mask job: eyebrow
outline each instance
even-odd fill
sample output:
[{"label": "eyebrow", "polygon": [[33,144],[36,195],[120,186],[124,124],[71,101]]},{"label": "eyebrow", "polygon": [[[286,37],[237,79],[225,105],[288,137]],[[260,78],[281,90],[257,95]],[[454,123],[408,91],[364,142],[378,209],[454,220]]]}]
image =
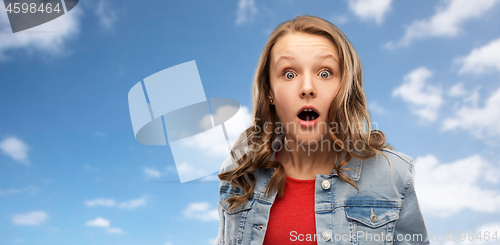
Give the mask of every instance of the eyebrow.
[{"label": "eyebrow", "polygon": [[[324,59],[322,60],[329,58],[333,59],[334,61],[338,63],[338,61],[334,55],[330,54],[324,54],[322,55],[316,55],[315,58],[318,59]],[[277,65],[281,60],[285,59],[286,60],[295,60],[295,58],[293,56],[284,55],[280,56],[276,62]]]}]

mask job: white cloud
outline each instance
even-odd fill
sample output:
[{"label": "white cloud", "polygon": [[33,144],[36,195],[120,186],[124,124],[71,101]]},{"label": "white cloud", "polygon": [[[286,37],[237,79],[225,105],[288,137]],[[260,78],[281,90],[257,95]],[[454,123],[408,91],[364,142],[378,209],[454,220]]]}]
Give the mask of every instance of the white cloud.
[{"label": "white cloud", "polygon": [[442,125],[442,130],[453,130],[459,128],[469,131],[477,138],[498,138],[500,135],[500,110],[497,109],[500,107],[500,87],[497,90],[493,92],[489,98],[485,102],[483,107],[477,106],[477,98],[479,97],[477,90],[467,99],[472,101],[474,105],[463,105],[455,111],[453,116],[445,119]]},{"label": "white cloud", "polygon": [[[15,137],[10,137],[5,139],[0,142],[0,149],[2,153],[10,157],[16,161],[26,165],[30,165],[28,158],[28,152],[31,148],[19,139]],[[2,34],[1,36],[0,34],[0,40],[1,38]]]},{"label": "white cloud", "polygon": [[[213,131],[202,133],[204,134],[198,134],[192,137],[190,141],[186,140],[183,143],[187,146],[195,147],[201,152],[207,154],[207,157],[223,157],[227,156],[229,152],[228,148],[228,144],[226,140],[213,140],[216,139],[220,139],[219,135],[219,131],[211,130]],[[188,174],[192,173],[197,170],[193,165],[187,162],[182,162],[177,166],[177,170],[179,174],[184,173]],[[241,113],[242,119],[245,125],[250,125],[252,121],[251,117],[252,117],[247,107],[241,106],[239,113]],[[232,111],[222,106],[216,113],[214,117],[219,118],[226,118],[227,111]],[[233,131],[227,130],[229,140],[238,138],[240,132]],[[212,120],[209,114],[200,121],[200,127],[202,127]],[[233,111],[238,111],[238,109],[233,109]],[[223,116],[219,115],[220,112]]]},{"label": "white cloud", "polygon": [[12,194],[16,194],[24,192],[33,194],[38,192],[41,190],[37,187],[36,187],[30,186],[32,187],[26,187],[22,189],[8,188],[10,189],[0,190],[0,196],[4,196]]},{"label": "white cloud", "polygon": [[442,217],[448,217],[468,208],[477,212],[482,212],[491,213],[500,211],[500,192],[496,190],[483,189],[479,184],[483,182],[497,184],[500,180],[500,171],[479,155],[475,155],[449,163],[440,163],[438,159],[433,155],[430,154],[425,156],[416,158],[415,165],[415,188],[419,199],[419,203],[423,212]]},{"label": "white cloud", "polygon": [[215,130],[211,130],[204,133],[195,135],[190,141],[186,140],[183,142],[186,146],[190,146],[195,147],[205,154],[213,156],[226,156],[228,153],[228,146],[227,142],[224,137],[220,137],[220,131]]},{"label": "white cloud", "polygon": [[[239,112],[237,112],[238,113],[241,113],[241,118],[243,122],[242,122],[245,126],[249,126],[253,123],[251,112],[250,112],[248,107],[242,106],[241,106]],[[228,111],[234,110],[235,114],[238,109],[231,109],[231,106],[225,106],[218,108],[218,109],[215,115],[216,118],[223,117],[223,118],[226,116],[219,116],[227,114],[227,110]],[[237,138],[241,132],[229,131],[227,132],[230,140],[233,138]]]},{"label": "white cloud", "polygon": [[499,1],[497,0],[477,0],[473,1],[467,0],[448,0],[446,1],[441,1],[442,4],[436,9],[436,13],[428,19],[421,20],[417,20],[407,27],[404,37],[398,43],[389,42],[384,46],[387,48],[393,48],[410,45],[414,40],[432,37],[453,37],[460,33],[461,25],[466,21],[474,18],[478,18],[485,14],[489,10]]},{"label": "white cloud", "polygon": [[87,226],[98,227],[109,227],[110,225],[110,221],[105,219],[101,217],[99,217],[94,220],[88,221],[86,223]]},{"label": "white cloud", "polygon": [[370,103],[369,104],[369,109],[372,113],[373,112],[380,114],[385,114],[387,111],[375,101],[374,101]]},{"label": "white cloud", "polygon": [[464,87],[463,83],[459,82],[460,83],[457,83],[451,87],[448,93],[449,96],[454,97],[459,97],[463,96],[467,94],[467,92]]},{"label": "white cloud", "polygon": [[13,225],[30,225],[35,226],[39,225],[43,222],[48,218],[48,216],[45,212],[39,211],[36,211],[28,213],[15,215],[12,220]]},{"label": "white cloud", "polygon": [[217,208],[213,209],[210,208],[210,204],[206,202],[201,202],[199,203],[190,203],[187,208],[183,211],[185,217],[204,221],[218,221],[218,212]]},{"label": "white cloud", "polygon": [[488,223],[490,224],[485,224],[480,227],[479,227],[478,231],[489,231],[491,234],[495,232],[495,231],[500,232],[500,223]]},{"label": "white cloud", "polygon": [[459,74],[468,73],[481,74],[493,71],[500,71],[500,38],[495,40],[481,47],[473,49],[470,54],[464,57],[457,58],[455,62],[462,65],[459,71]]},{"label": "white cloud", "polygon": [[402,85],[394,89],[392,93],[393,96],[399,96],[408,103],[412,112],[425,120],[434,121],[437,119],[439,109],[442,103],[441,87],[439,87],[428,84],[427,81],[433,74],[431,71],[424,67],[419,67],[408,74],[404,76],[404,81]]},{"label": "white cloud", "polygon": [[[202,133],[194,135],[184,139],[177,145],[171,145],[172,148],[177,150],[176,154],[181,157],[174,157],[177,171],[181,179],[191,178],[193,176],[205,176],[218,170],[220,164],[230,153],[230,144],[234,145],[234,143],[240,135],[245,133],[245,131],[252,121],[250,113],[247,107],[241,106],[239,109],[232,106],[223,106],[218,108],[214,113],[214,118],[224,120],[231,118],[224,123],[229,143],[222,131],[222,127],[212,128]],[[200,121],[199,126],[205,129],[208,129],[206,125],[212,120],[210,114],[204,116]],[[203,166],[196,163],[208,163]],[[201,153],[193,155],[192,152]],[[206,167],[211,166],[212,168]]]},{"label": "white cloud", "polygon": [[209,114],[207,114],[200,120],[199,127],[205,130],[208,130],[212,128],[214,124],[212,116]]},{"label": "white cloud", "polygon": [[[436,239],[436,233],[429,235],[433,235],[433,241],[442,241],[439,243],[431,243],[438,245],[461,245],[465,244],[470,245],[483,245],[498,244],[498,239],[493,238],[495,233],[497,238],[500,234],[498,234],[500,230],[500,223],[487,223],[482,225],[474,231],[470,230],[466,231],[454,231],[456,232],[451,231],[447,234],[446,233],[442,234]],[[466,232],[465,237],[462,237],[460,235],[461,232]],[[457,239],[452,238],[453,234],[459,238]],[[447,238],[444,237],[448,235]],[[466,239],[462,241],[463,238]],[[481,237],[481,239],[478,238]]]},{"label": "white cloud", "polygon": [[357,16],[363,20],[368,21],[375,20],[378,24],[382,23],[385,16],[391,9],[391,4],[392,0],[349,0],[348,3],[349,9]]},{"label": "white cloud", "polygon": [[238,26],[239,25],[251,20],[258,12],[258,11],[255,5],[255,1],[253,0],[239,0],[237,14],[237,18],[235,22]]},{"label": "white cloud", "polygon": [[[330,19],[331,22],[335,25],[339,25],[347,23],[349,20],[348,16],[344,14],[334,14]],[[271,29],[268,34],[269,35],[272,31]]]},{"label": "white cloud", "polygon": [[143,171],[147,179],[153,178],[157,178],[161,177],[161,175],[160,171],[157,170],[153,168],[145,167],[144,166]]},{"label": "white cloud", "polygon": [[119,228],[109,228],[105,231],[108,233],[119,234],[123,234],[124,232]]},{"label": "white cloud", "polygon": [[125,202],[123,202],[119,204],[118,205],[119,208],[130,209],[139,208],[137,207],[145,206],[147,202],[145,196],[143,196],[143,197],[135,199],[130,200]]},{"label": "white cloud", "polygon": [[180,176],[194,175],[198,176],[206,173],[202,170],[195,167],[194,165],[187,162],[181,162],[181,163],[177,165],[177,171]]},{"label": "white cloud", "polygon": [[64,55],[70,52],[66,47],[66,42],[77,35],[80,30],[80,17],[82,16],[83,12],[78,5],[67,13],[53,20],[32,28],[16,33],[12,33],[12,32],[4,5],[0,3],[0,34],[0,61],[8,60],[7,52],[11,50],[22,49],[30,53],[37,51],[54,56]]},{"label": "white cloud", "polygon": [[[481,231],[484,237],[486,231],[488,231],[491,236],[496,232],[497,232],[497,236],[495,237],[498,237],[500,232],[500,223],[488,223],[480,226],[477,230],[475,234],[478,234],[479,231]],[[479,244],[483,244],[488,241],[485,240],[481,241],[476,240],[476,243]],[[496,243],[497,241],[496,239],[494,242],[492,238],[491,241],[492,243]]]},{"label": "white cloud", "polygon": [[461,98],[461,101],[456,101],[455,104],[455,108],[457,108],[466,104],[470,105],[471,106],[477,106],[480,98],[479,90],[480,90],[482,86],[478,86],[473,89],[466,89],[463,84],[464,83],[458,83],[454,85],[453,85],[448,92],[448,95],[451,97]]},{"label": "white cloud", "polygon": [[111,207],[115,206],[115,201],[112,199],[108,199],[101,198],[97,199],[88,201],[85,201],[85,205],[88,207],[93,207],[100,206]]},{"label": "white cloud", "polygon": [[481,87],[482,86],[477,86],[472,92],[470,96],[464,99],[464,102],[470,102],[472,105],[477,106],[478,102],[480,97],[479,90]]},{"label": "white cloud", "polygon": [[107,233],[118,234],[123,234],[124,232],[120,228],[114,227],[110,227],[111,223],[110,221],[101,217],[97,217],[96,219],[89,221],[86,222],[86,226],[104,228],[108,228],[105,230]]},{"label": "white cloud", "polygon": [[218,177],[218,173],[213,174],[209,175],[208,175],[200,179],[200,181],[205,182],[213,182],[220,181],[220,179]]},{"label": "white cloud", "polygon": [[108,1],[106,0],[99,0],[95,6],[94,8],[95,10],[95,14],[98,16],[100,24],[103,28],[107,29],[111,29],[117,20],[117,16],[116,13],[113,8],[111,8]]},{"label": "white cloud", "polygon": [[106,207],[116,207],[126,209],[132,209],[137,208],[143,206],[147,204],[147,200],[145,196],[136,199],[132,199],[124,202],[118,203],[115,200],[111,199],[107,199],[101,198],[93,200],[85,201],[84,204],[88,207],[95,207],[99,206]]}]

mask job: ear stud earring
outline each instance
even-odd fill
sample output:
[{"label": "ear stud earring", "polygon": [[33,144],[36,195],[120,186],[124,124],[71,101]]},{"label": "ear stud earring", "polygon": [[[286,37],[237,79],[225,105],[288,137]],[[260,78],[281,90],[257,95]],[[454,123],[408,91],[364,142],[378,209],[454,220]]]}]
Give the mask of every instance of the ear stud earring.
[{"label": "ear stud earring", "polygon": [[273,100],[271,98],[270,101],[271,105],[273,102]]}]

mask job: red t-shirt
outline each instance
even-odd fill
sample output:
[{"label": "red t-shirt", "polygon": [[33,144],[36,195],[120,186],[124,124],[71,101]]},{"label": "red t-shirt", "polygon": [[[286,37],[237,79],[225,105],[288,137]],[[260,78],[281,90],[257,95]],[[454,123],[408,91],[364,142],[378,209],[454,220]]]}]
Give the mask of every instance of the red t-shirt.
[{"label": "red t-shirt", "polygon": [[[294,245],[301,244],[316,245],[319,238],[316,234],[315,215],[314,207],[315,205],[315,179],[301,180],[287,176],[283,199],[279,199],[277,196],[271,208],[266,232],[263,245],[273,245],[277,244],[282,245]],[[276,152],[276,159],[277,161],[278,152]]]}]

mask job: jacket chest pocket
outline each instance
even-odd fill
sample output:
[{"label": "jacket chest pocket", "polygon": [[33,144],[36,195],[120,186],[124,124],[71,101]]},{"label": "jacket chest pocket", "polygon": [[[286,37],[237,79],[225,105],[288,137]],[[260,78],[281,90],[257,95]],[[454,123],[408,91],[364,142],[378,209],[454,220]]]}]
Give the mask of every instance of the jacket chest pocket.
[{"label": "jacket chest pocket", "polygon": [[381,244],[393,244],[394,228],[396,222],[399,217],[399,209],[391,206],[347,206],[345,208],[346,216],[349,222],[350,231],[353,234],[351,244],[356,245],[363,245],[368,244],[372,245]]},{"label": "jacket chest pocket", "polygon": [[251,199],[247,201],[233,210],[229,211],[229,204],[220,198],[219,203],[221,205],[224,218],[224,244],[227,245],[241,244],[243,237],[243,233],[248,216],[248,214],[251,209],[253,205],[255,200]]}]

